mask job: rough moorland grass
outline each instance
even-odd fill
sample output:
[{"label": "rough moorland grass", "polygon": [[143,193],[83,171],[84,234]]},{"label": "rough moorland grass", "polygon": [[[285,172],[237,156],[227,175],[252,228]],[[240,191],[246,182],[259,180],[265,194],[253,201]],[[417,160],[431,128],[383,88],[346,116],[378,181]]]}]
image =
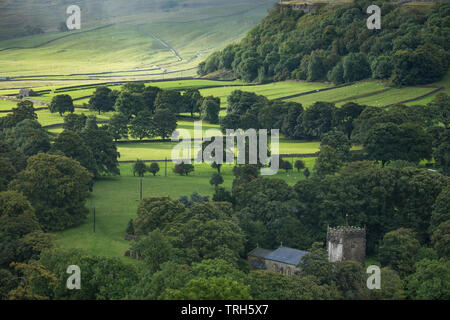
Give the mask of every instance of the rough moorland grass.
[{"label": "rough moorland grass", "polygon": [[[136,216],[136,210],[139,203],[139,178],[132,175],[132,164],[122,164],[120,167],[122,176],[102,178],[94,184],[94,190],[87,202],[88,207],[96,206],[96,233],[93,232],[93,218],[92,211],[85,223],[81,225],[58,234],[57,245],[66,248],[82,248],[93,254],[116,257],[121,257],[126,260],[129,260],[122,256],[131,244],[124,240],[125,230],[128,221]],[[164,176],[164,164],[160,163],[161,170],[156,177],[146,175],[143,183],[144,197],[153,196],[165,196],[169,195],[174,198],[198,192],[199,194],[212,196],[214,189],[208,182],[215,170],[205,164],[195,166],[195,171],[188,177],[179,177],[172,172],[173,164],[168,162],[168,177]],[[280,178],[292,185],[305,178],[302,173],[281,171],[273,178]],[[221,171],[225,181],[223,186],[230,190],[233,178],[231,165],[225,165]],[[315,160],[311,158],[303,159],[311,171]]]}]

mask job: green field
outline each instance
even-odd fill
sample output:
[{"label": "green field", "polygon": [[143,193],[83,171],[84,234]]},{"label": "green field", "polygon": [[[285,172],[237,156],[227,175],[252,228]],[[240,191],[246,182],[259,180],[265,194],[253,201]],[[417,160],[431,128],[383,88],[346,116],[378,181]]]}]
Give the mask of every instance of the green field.
[{"label": "green field", "polygon": [[[16,107],[17,107],[17,102],[6,100],[0,100],[0,110],[10,110]],[[1,113],[0,115],[1,117]]]},{"label": "green field", "polygon": [[[104,177],[95,183],[93,192],[87,203],[89,207],[96,206],[96,233],[93,232],[93,217],[92,212],[85,223],[78,227],[67,230],[58,234],[57,245],[68,248],[82,248],[94,254],[127,258],[123,257],[124,252],[129,248],[130,243],[124,240],[126,226],[129,220],[136,216],[136,211],[139,201],[139,177],[133,177],[131,164],[120,164],[121,176],[113,177]],[[195,166],[195,171],[189,176],[176,176],[172,171],[173,163],[168,162],[168,177],[164,176],[164,164],[160,163],[161,170],[156,177],[146,175],[143,183],[144,197],[153,196],[169,196],[176,198],[196,192],[200,194],[212,196],[214,189],[208,182],[215,170],[205,164]],[[283,179],[292,185],[304,178],[302,173],[292,172],[286,173],[281,171],[274,177]],[[224,180],[223,186],[230,190],[233,178],[231,165],[224,165],[222,169]],[[313,169],[315,158],[305,158],[304,160],[308,168]],[[288,159],[294,161],[297,159]]]},{"label": "green field", "polygon": [[351,101],[361,104],[381,107],[417,97],[425,94],[433,90],[433,88],[414,87],[396,88],[391,87],[385,82],[370,80],[372,81],[363,81],[353,85],[327,91],[315,93],[290,99],[288,100],[300,103],[304,106],[307,107],[318,101],[334,102],[338,106]]}]

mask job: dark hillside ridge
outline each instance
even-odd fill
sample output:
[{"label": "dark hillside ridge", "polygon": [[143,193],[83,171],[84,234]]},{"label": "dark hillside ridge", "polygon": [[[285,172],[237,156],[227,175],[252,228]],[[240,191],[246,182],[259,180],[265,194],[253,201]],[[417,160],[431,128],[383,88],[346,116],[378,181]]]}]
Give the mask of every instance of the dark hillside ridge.
[{"label": "dark hillside ridge", "polygon": [[[391,79],[394,84],[399,85],[427,84],[440,80],[447,71],[450,60],[450,3],[429,2],[425,5],[410,5],[389,1],[375,1],[357,0],[348,4],[322,4],[314,6],[315,10],[306,13],[302,10],[296,10],[292,7],[276,5],[262,22],[250,31],[241,42],[229,45],[221,51],[213,53],[207,60],[199,65],[198,74],[203,75],[222,70],[232,71],[236,77],[248,81],[266,82],[288,80],[331,81],[336,84],[345,83],[371,78],[380,79]],[[366,13],[367,6],[377,4],[381,9],[381,30],[369,30],[366,25],[367,20],[370,15]]]}]

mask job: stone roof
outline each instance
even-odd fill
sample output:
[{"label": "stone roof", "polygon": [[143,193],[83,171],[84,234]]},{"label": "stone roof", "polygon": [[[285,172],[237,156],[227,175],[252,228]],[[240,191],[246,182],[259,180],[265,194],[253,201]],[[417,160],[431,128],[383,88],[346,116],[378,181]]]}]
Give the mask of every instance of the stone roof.
[{"label": "stone roof", "polygon": [[297,266],[303,257],[305,255],[309,252],[306,251],[289,248],[284,247],[280,247],[272,252],[265,256],[265,259],[284,263]]},{"label": "stone roof", "polygon": [[273,250],[271,250],[260,248],[256,248],[254,249],[247,254],[250,256],[258,257],[261,258],[265,258],[268,254],[272,253]]}]

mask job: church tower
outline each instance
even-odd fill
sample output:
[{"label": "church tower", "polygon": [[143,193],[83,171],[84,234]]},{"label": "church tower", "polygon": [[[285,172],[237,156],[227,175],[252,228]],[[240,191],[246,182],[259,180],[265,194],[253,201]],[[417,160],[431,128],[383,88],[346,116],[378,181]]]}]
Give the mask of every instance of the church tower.
[{"label": "church tower", "polygon": [[363,265],[365,265],[366,251],[366,232],[365,228],[361,228],[348,226],[338,226],[340,227],[332,228],[328,227],[327,238],[327,243],[328,257],[330,262],[333,262],[350,260],[359,262]]}]

